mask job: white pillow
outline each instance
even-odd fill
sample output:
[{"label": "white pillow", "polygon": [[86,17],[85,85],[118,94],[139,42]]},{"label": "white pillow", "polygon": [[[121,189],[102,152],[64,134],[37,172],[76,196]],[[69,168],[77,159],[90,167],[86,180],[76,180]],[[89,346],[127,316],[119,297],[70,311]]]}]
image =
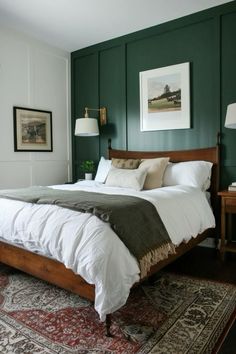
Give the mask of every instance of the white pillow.
[{"label": "white pillow", "polygon": [[107,177],[109,171],[111,167],[111,160],[107,160],[103,157],[101,157],[99,163],[96,174],[95,179],[95,181],[102,183],[104,183]]},{"label": "white pillow", "polygon": [[109,171],[105,184],[109,186],[118,187],[131,188],[135,190],[141,190],[143,187],[144,182],[147,174],[147,170],[143,169],[120,169],[113,167]]},{"label": "white pillow", "polygon": [[165,170],[163,178],[163,186],[184,185],[192,186],[197,187],[204,191],[206,191],[210,186],[211,173],[211,169],[213,164],[211,162],[203,161],[186,161],[188,162],[170,163],[168,164]]}]

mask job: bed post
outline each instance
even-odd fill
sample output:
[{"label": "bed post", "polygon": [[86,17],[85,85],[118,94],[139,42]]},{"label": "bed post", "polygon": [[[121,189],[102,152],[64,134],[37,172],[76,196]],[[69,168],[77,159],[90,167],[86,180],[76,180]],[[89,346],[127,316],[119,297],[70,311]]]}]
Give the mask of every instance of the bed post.
[{"label": "bed post", "polygon": [[221,133],[219,132],[217,132],[217,144],[215,145],[220,146],[221,142]]},{"label": "bed post", "polygon": [[106,328],[106,336],[108,337],[112,337],[112,335],[110,331],[111,323],[111,314],[107,314],[109,315],[106,315],[106,324],[105,322]]},{"label": "bed post", "polygon": [[216,221],[216,226],[215,245],[215,249],[218,251],[220,235],[220,215],[221,211],[220,198],[218,195],[218,192],[220,187],[220,183],[221,175],[220,176],[221,170],[220,166],[221,162],[221,149],[222,149],[221,145],[221,141],[222,135],[220,131],[218,131],[217,134],[217,145],[216,143],[217,148],[217,152],[218,164],[216,176],[216,188],[215,193],[216,193],[214,209],[214,213]]},{"label": "bed post", "polygon": [[109,138],[108,141],[108,150],[111,150],[112,149],[111,144],[111,138]]}]

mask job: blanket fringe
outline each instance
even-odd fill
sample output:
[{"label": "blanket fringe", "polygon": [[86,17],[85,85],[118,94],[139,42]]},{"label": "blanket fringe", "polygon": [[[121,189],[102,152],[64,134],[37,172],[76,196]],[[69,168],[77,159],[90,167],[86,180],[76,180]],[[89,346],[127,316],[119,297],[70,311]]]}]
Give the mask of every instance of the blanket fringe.
[{"label": "blanket fringe", "polygon": [[153,265],[157,264],[158,262],[167,258],[169,254],[174,254],[176,253],[174,244],[170,243],[167,243],[149,252],[139,260],[140,266],[140,275],[141,279],[145,277],[148,273]]}]

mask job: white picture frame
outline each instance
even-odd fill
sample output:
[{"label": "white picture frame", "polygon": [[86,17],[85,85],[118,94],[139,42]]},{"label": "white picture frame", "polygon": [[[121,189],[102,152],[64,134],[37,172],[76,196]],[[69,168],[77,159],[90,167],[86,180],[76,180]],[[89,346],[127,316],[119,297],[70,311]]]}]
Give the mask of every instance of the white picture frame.
[{"label": "white picture frame", "polygon": [[145,71],[139,73],[140,89],[140,130],[143,131],[167,130],[178,129],[186,129],[190,128],[190,93],[189,64],[188,62]]}]

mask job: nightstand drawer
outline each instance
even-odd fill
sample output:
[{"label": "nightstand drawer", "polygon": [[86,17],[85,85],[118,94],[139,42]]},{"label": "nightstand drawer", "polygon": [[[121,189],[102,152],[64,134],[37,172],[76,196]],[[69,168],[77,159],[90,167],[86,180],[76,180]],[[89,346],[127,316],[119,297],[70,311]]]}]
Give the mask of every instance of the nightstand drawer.
[{"label": "nightstand drawer", "polygon": [[230,198],[225,198],[224,203],[225,201],[225,211],[228,213],[236,213],[236,198],[232,198],[228,197]]}]

